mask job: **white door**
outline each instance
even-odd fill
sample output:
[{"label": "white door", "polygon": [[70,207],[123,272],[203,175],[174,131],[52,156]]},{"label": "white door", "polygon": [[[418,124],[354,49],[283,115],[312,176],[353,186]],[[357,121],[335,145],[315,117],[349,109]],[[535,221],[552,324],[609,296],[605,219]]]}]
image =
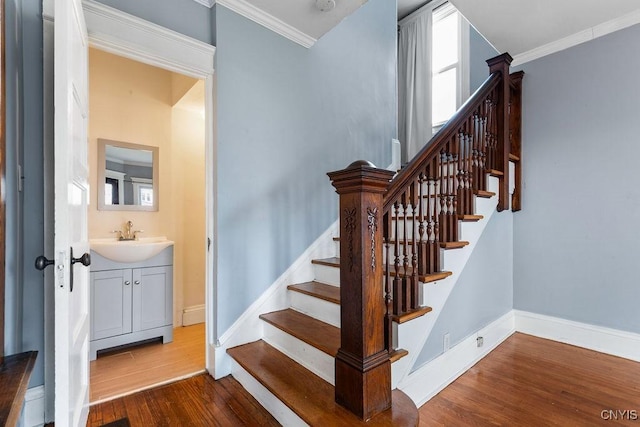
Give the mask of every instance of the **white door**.
[{"label": "white door", "polygon": [[55,291],[55,424],[61,426],[86,426],[89,405],[89,268],[80,262],[71,263],[71,252],[76,259],[89,252],[87,226],[88,180],[87,139],[88,90],[87,86],[88,38],[80,0],[54,0],[54,139],[54,182],[55,199],[54,208]]}]

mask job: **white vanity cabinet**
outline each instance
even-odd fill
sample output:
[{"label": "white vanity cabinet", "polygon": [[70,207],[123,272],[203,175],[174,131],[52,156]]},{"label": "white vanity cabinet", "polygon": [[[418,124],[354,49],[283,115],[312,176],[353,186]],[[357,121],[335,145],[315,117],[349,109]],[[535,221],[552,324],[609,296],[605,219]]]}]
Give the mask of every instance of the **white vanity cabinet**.
[{"label": "white vanity cabinet", "polygon": [[130,263],[115,262],[105,258],[93,251],[91,253],[92,260],[90,278],[91,321],[90,334],[90,358],[94,361],[99,350],[153,338],[162,337],[163,343],[172,342],[173,335],[173,245],[151,258],[140,262]]}]

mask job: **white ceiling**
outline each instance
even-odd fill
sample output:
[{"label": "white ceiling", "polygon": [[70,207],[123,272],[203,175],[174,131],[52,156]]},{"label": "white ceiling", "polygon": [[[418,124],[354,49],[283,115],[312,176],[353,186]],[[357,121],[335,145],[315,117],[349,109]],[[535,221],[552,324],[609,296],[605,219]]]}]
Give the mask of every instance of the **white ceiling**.
[{"label": "white ceiling", "polygon": [[[615,30],[640,22],[640,0],[482,0],[450,0],[478,31],[500,52],[508,52],[516,59],[532,59],[591,39]],[[398,0],[398,16],[402,17],[428,2],[422,0]]]},{"label": "white ceiling", "polygon": [[[509,52],[514,58],[514,64],[524,62],[551,53],[640,22],[640,0],[450,0],[482,35],[500,52]],[[335,0],[337,6],[332,11],[322,12],[316,8],[314,0],[194,0],[201,2],[216,2],[306,47],[310,47],[324,35],[368,0]],[[397,15],[399,20],[425,4],[427,0],[397,0]]]},{"label": "white ceiling", "polygon": [[321,11],[315,6],[317,0],[216,0],[217,4],[224,6],[306,47],[310,47],[323,35],[339,24],[342,20],[369,0],[335,0],[336,5],[334,9],[326,12]]}]

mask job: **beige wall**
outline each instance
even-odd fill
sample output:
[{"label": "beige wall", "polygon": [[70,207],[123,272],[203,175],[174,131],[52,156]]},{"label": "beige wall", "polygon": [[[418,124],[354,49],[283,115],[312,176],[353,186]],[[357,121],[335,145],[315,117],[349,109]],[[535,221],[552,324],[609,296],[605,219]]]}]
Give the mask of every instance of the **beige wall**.
[{"label": "beige wall", "polygon": [[[187,78],[167,71],[90,48],[89,63],[90,91],[89,152],[91,195],[88,220],[90,238],[113,237],[112,230],[122,229],[127,220],[133,221],[135,230],[144,229],[142,237],[165,236],[175,242],[174,253],[174,324],[181,325],[183,307],[204,303],[204,219],[205,215],[204,144],[204,119],[194,111],[173,107],[176,94],[184,91]],[[159,147],[160,173],[159,210],[155,212],[115,211],[97,211],[97,138],[103,138]],[[198,80],[190,79],[193,86]],[[194,244],[198,235],[203,237]]]},{"label": "beige wall", "polygon": [[[205,260],[206,235],[205,228],[205,156],[204,133],[205,125],[202,110],[203,106],[204,82],[200,80],[173,109],[172,123],[173,135],[173,161],[174,175],[181,178],[173,180],[173,186],[175,205],[176,231],[182,238],[180,245],[176,248],[182,268],[180,272],[184,286],[184,308],[204,304]],[[193,107],[194,101],[200,100],[199,105],[200,111]]]}]

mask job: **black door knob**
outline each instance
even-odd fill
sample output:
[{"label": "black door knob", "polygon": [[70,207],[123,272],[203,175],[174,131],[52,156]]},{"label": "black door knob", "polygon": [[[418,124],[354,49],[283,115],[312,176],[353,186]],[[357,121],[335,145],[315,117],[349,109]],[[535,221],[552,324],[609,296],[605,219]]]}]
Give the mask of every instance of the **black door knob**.
[{"label": "black door knob", "polygon": [[35,263],[35,268],[41,271],[45,269],[48,266],[54,264],[54,260],[50,260],[45,257],[45,256],[41,255],[36,258]]},{"label": "black door knob", "polygon": [[90,253],[84,253],[81,257],[77,258],[71,258],[71,263],[72,265],[78,262],[85,266],[89,266],[91,263]]}]

